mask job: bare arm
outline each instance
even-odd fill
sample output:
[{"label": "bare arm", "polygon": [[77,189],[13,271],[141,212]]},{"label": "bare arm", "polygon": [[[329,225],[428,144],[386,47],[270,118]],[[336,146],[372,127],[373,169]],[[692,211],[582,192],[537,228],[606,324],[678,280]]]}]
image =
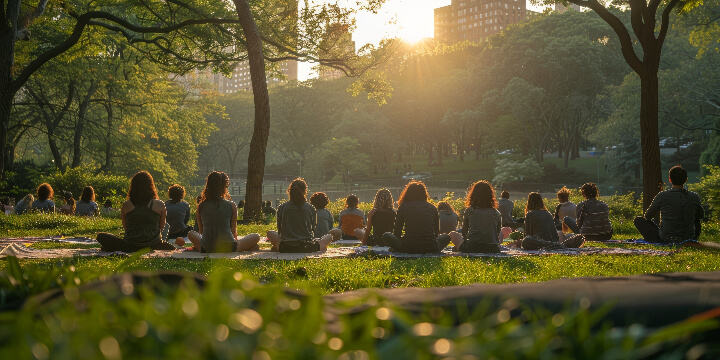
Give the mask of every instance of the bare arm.
[{"label": "bare arm", "polygon": [[125,230],[127,230],[127,225],[126,214],[130,211],[131,211],[133,207],[132,203],[128,200],[123,203],[121,207],[121,217],[122,225]]},{"label": "bare arm", "polygon": [[154,208],[158,208],[160,215],[159,225],[159,229],[162,231],[164,229],[166,222],[166,215],[167,215],[165,206],[163,202],[159,200],[153,200],[154,202],[153,206]]},{"label": "bare arm", "polygon": [[369,237],[372,227],[372,218],[375,213],[376,213],[376,209],[371,209],[367,216],[367,220],[364,237],[365,238],[361,239],[364,242],[362,243],[366,243]]}]

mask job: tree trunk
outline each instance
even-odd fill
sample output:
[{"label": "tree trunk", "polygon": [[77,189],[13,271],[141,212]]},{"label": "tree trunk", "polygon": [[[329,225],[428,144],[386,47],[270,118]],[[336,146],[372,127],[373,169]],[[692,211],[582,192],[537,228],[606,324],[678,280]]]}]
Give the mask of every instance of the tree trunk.
[{"label": "tree trunk", "polygon": [[86,121],[86,118],[92,96],[94,95],[98,88],[96,81],[93,79],[90,84],[88,90],[79,105],[78,112],[78,119],[74,130],[73,151],[73,159],[71,165],[71,169],[80,166],[82,157],[82,151],[81,147],[82,143],[82,138]]},{"label": "tree trunk", "polygon": [[3,149],[3,156],[0,156],[0,179],[5,179],[5,171],[10,169],[10,159],[11,156],[7,155],[9,149],[6,149],[7,136],[8,132],[8,127],[10,119],[10,113],[14,96],[7,83],[5,84],[0,84],[0,149]]},{"label": "tree trunk", "polygon": [[249,5],[248,0],[233,0],[235,4],[241,26],[246,40],[255,108],[255,118],[248,158],[248,171],[243,220],[253,220],[261,216],[262,190],[265,162],[266,150],[270,128],[270,108],[261,37]]},{"label": "tree trunk", "polygon": [[439,143],[438,146],[438,166],[442,166],[443,164],[443,152],[442,150],[446,148],[443,143]]},{"label": "tree trunk", "polygon": [[[20,0],[9,0],[0,6],[6,6],[2,14],[0,28],[0,148],[4,152],[6,147],[11,108],[14,97],[17,90],[13,85],[13,77],[15,42],[15,38],[18,28],[18,21],[20,13]],[[5,172],[8,166],[6,156],[0,156],[0,178],[4,179]]]},{"label": "tree trunk", "polygon": [[641,78],[641,103],[640,120],[641,138],[643,181],[643,208],[647,209],[656,195],[662,190],[663,186],[661,169],[658,128],[658,84],[657,71],[648,70],[646,75]]}]

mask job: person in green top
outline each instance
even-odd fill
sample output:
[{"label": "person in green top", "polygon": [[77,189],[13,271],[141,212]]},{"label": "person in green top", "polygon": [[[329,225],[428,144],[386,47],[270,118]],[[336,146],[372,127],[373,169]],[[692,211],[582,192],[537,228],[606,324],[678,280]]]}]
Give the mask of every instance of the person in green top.
[{"label": "person in green top", "polygon": [[97,234],[97,240],[101,245],[101,250],[111,252],[117,251],[126,252],[134,252],[148,247],[154,250],[175,250],[175,246],[161,240],[161,230],[165,227],[166,211],[164,203],[158,199],[157,191],[152,177],[147,171],[140,171],[132,177],[127,197],[121,208],[121,218],[123,227],[125,231],[124,237],[120,238],[112,234],[103,233]]},{"label": "person in green top", "polygon": [[287,190],[289,200],[278,207],[276,216],[277,220],[277,231],[268,231],[267,236],[268,240],[272,245],[272,250],[275,251],[293,253],[323,251],[327,251],[327,245],[333,240],[333,235],[327,234],[318,239],[314,239],[314,229],[317,223],[317,217],[315,208],[306,202],[307,184],[302,178],[296,178],[289,186]]},{"label": "person in green top", "polygon": [[469,253],[499,253],[500,249],[499,245],[501,241],[502,216],[497,209],[497,203],[494,190],[491,184],[486,181],[482,180],[474,183],[471,187],[467,194],[465,202],[466,209],[463,217],[462,236],[455,232],[450,232],[451,237],[455,246],[454,251]]}]

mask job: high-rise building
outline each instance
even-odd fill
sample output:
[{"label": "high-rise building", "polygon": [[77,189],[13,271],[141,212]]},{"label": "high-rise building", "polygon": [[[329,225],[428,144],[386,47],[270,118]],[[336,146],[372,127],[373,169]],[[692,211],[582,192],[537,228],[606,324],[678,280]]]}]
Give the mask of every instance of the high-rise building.
[{"label": "high-rise building", "polygon": [[455,43],[467,40],[475,42],[488,41],[489,37],[506,29],[508,25],[524,21],[536,13],[527,9],[525,0],[452,0],[450,5],[434,9],[434,36],[436,40],[448,43]]},{"label": "high-rise building", "polygon": [[[320,44],[321,57],[337,59],[345,59],[349,60],[356,56],[355,43],[352,39],[352,35],[347,25],[333,24],[328,26]],[[325,80],[332,80],[346,76],[344,72],[336,68],[322,65],[318,68],[319,78]]]},{"label": "high-rise building", "polygon": [[565,6],[559,3],[554,4],[554,9],[556,12],[563,13],[571,9],[575,11],[581,12],[583,10],[582,9],[579,5],[575,4],[567,4],[570,6]]},{"label": "high-rise building", "polygon": [[[212,74],[211,82],[216,84],[219,92],[223,94],[232,93],[242,90],[252,90],[252,85],[250,75],[249,61],[241,61],[234,69],[229,78],[222,74]],[[273,84],[298,79],[298,61],[290,60],[279,62],[279,70],[284,77],[274,76],[268,72],[267,84]]]}]

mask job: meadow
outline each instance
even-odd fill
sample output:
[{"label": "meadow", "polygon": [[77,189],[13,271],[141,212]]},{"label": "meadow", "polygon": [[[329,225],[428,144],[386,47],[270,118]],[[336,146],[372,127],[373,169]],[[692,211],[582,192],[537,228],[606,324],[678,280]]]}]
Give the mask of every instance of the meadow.
[{"label": "meadow", "polygon": [[[682,247],[670,256],[559,255],[506,258],[442,258],[400,259],[368,257],[339,259],[272,260],[188,259],[157,259],[126,256],[40,260],[6,259],[0,262],[0,357],[5,358],[179,358],[242,358],[263,359],[318,358],[364,359],[393,357],[426,359],[539,358],[595,359],[663,357],[677,360],[695,354],[712,358],[720,354],[712,344],[720,324],[712,318],[701,321],[687,321],[660,328],[646,328],[641,325],[618,326],[603,319],[607,307],[590,309],[571,302],[558,314],[529,304],[519,304],[519,315],[508,316],[510,309],[490,303],[467,311],[458,323],[458,314],[447,314],[432,306],[419,313],[410,313],[372,294],[358,303],[328,305],[321,295],[368,288],[439,287],[485,283],[494,284],[527,283],[582,276],[618,276],[649,273],[720,270],[720,252]],[[53,214],[0,217],[0,232],[5,237],[51,236],[56,235],[93,237],[99,231],[121,234],[121,224],[117,215],[84,218]],[[630,219],[639,212],[639,203],[631,195],[603,197],[610,204],[616,239],[638,237]],[[135,273],[159,274],[172,270],[188,278],[174,285],[160,285],[152,281],[107,287],[99,292],[82,289],[120,274]],[[237,233],[264,232],[275,227],[270,217],[266,224],[240,225]],[[701,240],[717,242],[720,226],[715,222],[707,222]],[[83,248],[97,245],[35,242],[32,248]],[[331,203],[328,208],[336,215],[343,207],[342,199]],[[462,208],[461,199],[447,197],[455,208]],[[514,209],[519,216],[524,205],[519,200]],[[364,202],[360,207],[367,212],[372,205]],[[198,274],[207,281],[196,282]],[[614,246],[609,244],[589,244],[593,246]]]}]

